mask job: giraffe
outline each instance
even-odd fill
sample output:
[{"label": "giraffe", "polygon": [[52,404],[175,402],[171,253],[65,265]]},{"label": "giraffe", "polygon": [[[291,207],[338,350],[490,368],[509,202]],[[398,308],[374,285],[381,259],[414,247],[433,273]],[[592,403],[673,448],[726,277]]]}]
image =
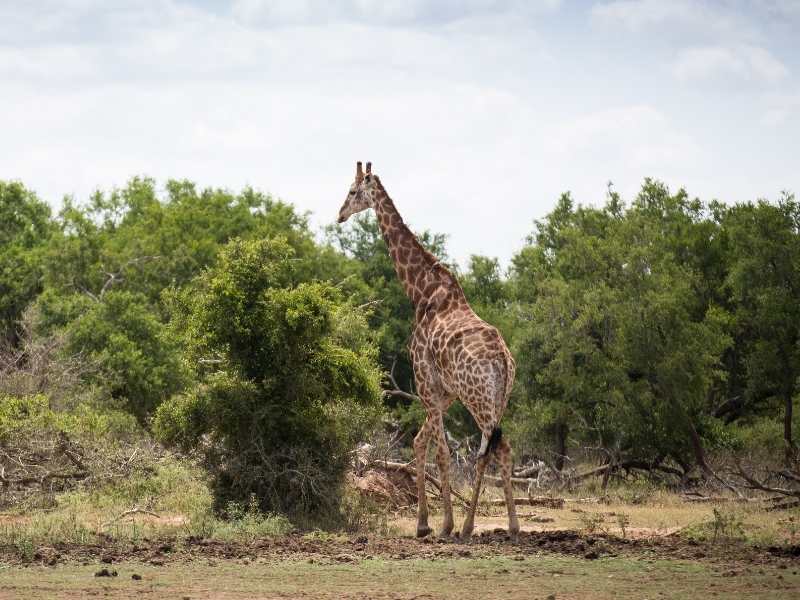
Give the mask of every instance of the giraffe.
[{"label": "giraffe", "polygon": [[371,172],[371,163],[366,162],[366,175],[358,161],[355,180],[339,212],[338,222],[343,223],[353,214],[372,208],[375,212],[398,277],[414,307],[415,321],[409,345],[417,391],[426,412],[426,419],[414,441],[418,494],[417,537],[430,535],[424,471],[429,442],[433,438],[436,449],[436,460],[441,479],[444,517],[440,536],[450,536],[454,526],[449,477],[450,454],[444,433],[443,415],[454,400],[459,399],[472,415],[482,434],[473,493],[460,534],[463,540],[470,539],[474,526],[474,517],[485,468],[493,456],[499,464],[509,521],[509,536],[515,540],[519,531],[511,484],[512,450],[498,425],[507,404],[515,373],[515,363],[500,333],[473,313],[458,282],[451,272],[426,250],[405,224],[378,177]]}]

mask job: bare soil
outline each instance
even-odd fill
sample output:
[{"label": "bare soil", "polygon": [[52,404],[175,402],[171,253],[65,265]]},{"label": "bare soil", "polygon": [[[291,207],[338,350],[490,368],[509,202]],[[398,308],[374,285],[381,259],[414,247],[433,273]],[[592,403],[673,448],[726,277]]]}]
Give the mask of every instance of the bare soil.
[{"label": "bare soil", "polygon": [[407,537],[384,537],[360,535],[350,537],[294,534],[247,543],[195,538],[144,540],[138,543],[119,542],[108,536],[102,544],[88,545],[57,544],[51,547],[38,547],[30,557],[21,556],[16,547],[0,546],[0,563],[18,566],[101,561],[107,564],[135,561],[160,565],[207,559],[269,559],[318,560],[345,563],[374,558],[393,560],[458,558],[519,557],[554,554],[591,560],[614,557],[703,561],[732,566],[781,565],[800,569],[800,545],[790,546],[758,547],[731,540],[714,543],[703,543],[687,540],[677,535],[628,539],[606,534],[588,535],[573,531],[522,531],[516,544],[510,541],[504,529],[478,532],[467,544],[455,537],[445,538],[428,537],[420,540]]}]

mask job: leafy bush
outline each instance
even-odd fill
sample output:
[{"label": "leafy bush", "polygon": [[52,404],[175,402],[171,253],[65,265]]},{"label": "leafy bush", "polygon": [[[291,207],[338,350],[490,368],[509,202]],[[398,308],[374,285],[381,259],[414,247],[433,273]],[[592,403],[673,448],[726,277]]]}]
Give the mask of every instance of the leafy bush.
[{"label": "leafy bush", "polygon": [[285,239],[233,242],[222,252],[218,265],[201,276],[193,286],[171,295],[172,329],[186,341],[185,362],[194,369],[198,384],[158,407],[153,427],[160,438],[188,450],[199,450],[213,474],[218,509],[231,502],[246,503],[255,494],[261,511],[288,513],[300,518],[334,513],[350,451],[366,428],[372,427],[379,412],[379,371],[376,365],[377,351],[363,315],[342,301],[338,289],[326,283],[298,283],[298,272],[305,268]]},{"label": "leafy bush", "polygon": [[179,358],[178,347],[173,338],[168,335],[154,308],[143,294],[120,290],[112,290],[95,300],[84,294],[61,295],[50,290],[41,296],[36,307],[39,314],[37,328],[42,335],[58,332],[66,338],[64,353],[75,356],[79,355],[96,366],[95,372],[86,377],[87,382],[101,385],[144,424],[159,403],[182,387],[184,375]]},{"label": "leafy bush", "polygon": [[6,442],[14,438],[18,439],[35,434],[43,435],[48,433],[61,432],[77,438],[99,438],[103,437],[122,439],[134,435],[139,429],[131,416],[121,411],[98,411],[86,405],[81,405],[69,412],[61,412],[50,409],[48,398],[42,395],[24,397],[0,396],[0,442]]}]

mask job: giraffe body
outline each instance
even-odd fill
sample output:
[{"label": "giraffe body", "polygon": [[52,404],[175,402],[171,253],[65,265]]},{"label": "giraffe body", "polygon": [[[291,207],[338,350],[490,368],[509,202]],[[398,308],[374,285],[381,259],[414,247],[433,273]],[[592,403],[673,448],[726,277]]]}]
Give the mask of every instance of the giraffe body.
[{"label": "giraffe body", "polygon": [[458,281],[432,254],[425,250],[403,221],[377,176],[371,174],[369,162],[365,177],[358,162],[356,179],[339,214],[339,222],[345,221],[350,215],[370,207],[374,209],[398,276],[415,309],[415,323],[409,347],[414,369],[416,387],[427,416],[414,442],[417,469],[418,511],[417,536],[430,534],[424,472],[429,441],[434,440],[442,485],[444,520],[441,533],[448,536],[454,527],[449,482],[450,455],[444,434],[443,415],[456,398],[463,403],[475,420],[482,434],[473,496],[462,530],[462,537],[469,537],[473,528],[475,511],[485,468],[493,457],[499,462],[509,517],[509,534],[514,538],[519,530],[511,486],[511,448],[499,430],[499,423],[507,404],[515,372],[514,361],[499,332],[476,315],[469,305]]}]

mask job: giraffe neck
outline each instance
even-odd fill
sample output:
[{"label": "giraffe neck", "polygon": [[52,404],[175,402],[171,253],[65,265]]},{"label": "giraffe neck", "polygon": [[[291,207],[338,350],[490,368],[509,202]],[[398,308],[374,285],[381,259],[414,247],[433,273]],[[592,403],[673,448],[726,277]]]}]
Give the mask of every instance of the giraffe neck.
[{"label": "giraffe neck", "polygon": [[412,304],[418,309],[427,305],[437,292],[444,288],[448,296],[455,290],[460,293],[461,288],[451,273],[440,263],[438,259],[425,249],[416,237],[404,223],[393,202],[381,185],[374,206],[381,231],[395,266],[395,270]]}]

